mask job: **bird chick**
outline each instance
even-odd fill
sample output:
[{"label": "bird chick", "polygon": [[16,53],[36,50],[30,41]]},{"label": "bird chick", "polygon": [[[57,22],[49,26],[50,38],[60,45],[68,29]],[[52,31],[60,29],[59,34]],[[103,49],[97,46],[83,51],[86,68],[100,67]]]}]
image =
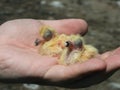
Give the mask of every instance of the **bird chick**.
[{"label": "bird chick", "polygon": [[77,62],[83,62],[90,59],[94,57],[98,54],[98,50],[94,47],[91,45],[86,45],[82,36],[78,34],[77,35],[73,35],[59,34],[52,28],[48,26],[43,26],[40,31],[40,35],[44,40],[41,42],[40,43],[39,53],[43,55],[49,55],[53,57],[57,57],[58,59],[58,63],[64,65],[68,65],[73,64]]}]

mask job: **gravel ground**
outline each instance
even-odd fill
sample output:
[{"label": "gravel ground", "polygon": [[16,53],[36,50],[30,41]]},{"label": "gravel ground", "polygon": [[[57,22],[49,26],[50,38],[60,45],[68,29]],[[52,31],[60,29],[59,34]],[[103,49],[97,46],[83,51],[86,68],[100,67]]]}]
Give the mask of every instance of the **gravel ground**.
[{"label": "gravel ground", "polygon": [[[0,0],[0,24],[4,23],[6,21],[14,19],[23,18],[45,19],[56,19],[75,18],[80,18],[84,19],[88,22],[89,28],[89,30],[85,37],[87,43],[91,43],[95,46],[100,50],[100,53],[102,53],[109,50],[112,50],[120,46],[120,1],[118,0]],[[120,77],[120,71],[118,71],[111,77],[107,80],[97,85],[91,87],[80,89],[74,89],[77,90],[120,90],[120,80],[119,75]],[[31,90],[24,87],[20,84],[8,84],[10,85],[4,84],[0,84],[0,90]],[[71,89],[67,89],[55,87],[39,86],[40,87],[35,90],[69,90]]]}]

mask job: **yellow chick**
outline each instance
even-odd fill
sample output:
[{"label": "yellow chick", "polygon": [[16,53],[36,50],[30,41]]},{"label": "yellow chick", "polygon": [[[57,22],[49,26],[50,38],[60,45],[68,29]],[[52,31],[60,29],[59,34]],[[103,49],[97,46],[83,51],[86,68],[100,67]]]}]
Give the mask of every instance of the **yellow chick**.
[{"label": "yellow chick", "polygon": [[40,35],[43,39],[44,40],[40,42],[40,44],[39,53],[43,55],[49,55],[53,57],[57,57],[58,59],[58,63],[61,64],[66,65],[73,64],[77,62],[83,62],[90,59],[94,57],[98,54],[98,50],[94,47],[90,45],[86,45],[84,41],[83,37],[78,34],[76,35],[71,35],[59,34],[52,28],[48,26],[43,26],[40,31]]}]

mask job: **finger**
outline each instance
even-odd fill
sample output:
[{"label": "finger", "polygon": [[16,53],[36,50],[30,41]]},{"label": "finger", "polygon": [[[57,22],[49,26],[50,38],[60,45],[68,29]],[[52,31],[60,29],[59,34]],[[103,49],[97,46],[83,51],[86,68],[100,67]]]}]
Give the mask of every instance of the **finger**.
[{"label": "finger", "polygon": [[108,57],[105,59],[105,61],[107,65],[107,72],[110,72],[114,70],[120,69],[120,46],[119,48],[115,50],[110,54],[106,53],[102,55],[106,56],[105,55]]},{"label": "finger", "polygon": [[41,24],[42,22],[44,26],[45,23],[45,25],[49,25],[57,30],[58,33],[75,34],[80,33],[82,35],[83,35],[87,32],[88,26],[86,22],[87,21],[85,21],[81,19],[66,19],[62,20],[41,20]]},{"label": "finger", "polygon": [[100,58],[104,60],[109,57],[112,53],[112,51],[107,51],[109,52],[106,52],[101,55],[100,54]]},{"label": "finger", "polygon": [[52,81],[57,81],[66,80],[78,77],[81,78],[82,78],[82,76],[90,74],[92,72],[104,70],[106,69],[106,65],[104,61],[97,59],[92,59],[88,61],[81,64],[79,63],[68,66],[65,66],[57,65],[50,70],[45,74],[45,78]]}]

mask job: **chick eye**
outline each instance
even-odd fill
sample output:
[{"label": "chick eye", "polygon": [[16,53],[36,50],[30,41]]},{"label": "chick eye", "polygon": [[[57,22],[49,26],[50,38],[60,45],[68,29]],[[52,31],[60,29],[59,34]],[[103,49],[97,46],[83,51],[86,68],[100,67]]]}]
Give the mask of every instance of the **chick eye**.
[{"label": "chick eye", "polygon": [[43,36],[44,39],[48,41],[49,40],[53,37],[53,32],[52,31],[48,29],[48,31],[47,29]]},{"label": "chick eye", "polygon": [[79,39],[74,42],[75,47],[80,48],[83,44],[82,40]]}]

